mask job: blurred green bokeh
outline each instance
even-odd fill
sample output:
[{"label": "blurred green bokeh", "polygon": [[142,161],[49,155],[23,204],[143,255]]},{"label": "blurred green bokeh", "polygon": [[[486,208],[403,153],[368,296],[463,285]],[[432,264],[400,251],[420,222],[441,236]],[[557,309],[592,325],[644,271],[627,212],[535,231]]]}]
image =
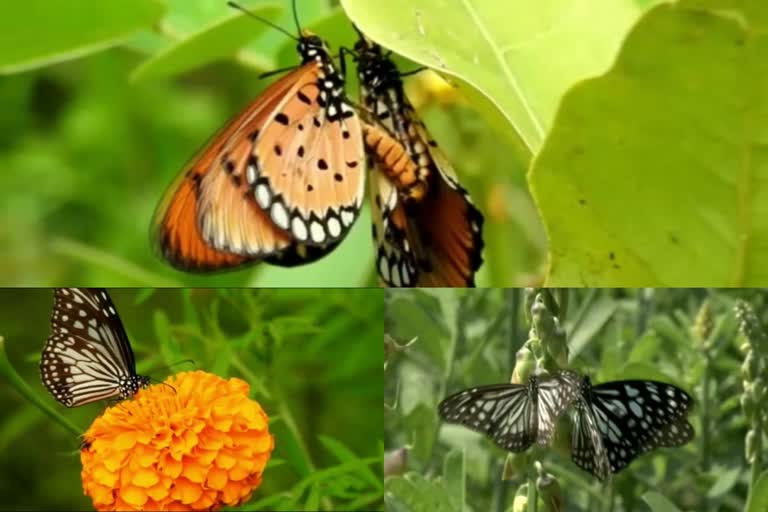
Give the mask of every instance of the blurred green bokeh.
[{"label": "blurred green bokeh", "polygon": [[[0,241],[5,249],[0,257],[0,282],[7,285],[208,286],[359,286],[376,284],[367,208],[346,241],[328,257],[313,265],[290,269],[259,265],[237,272],[200,276],[179,273],[153,254],[148,231],[152,214],[164,191],[184,165],[221,125],[256,97],[274,78],[259,80],[260,72],[297,64],[294,41],[252,19],[254,40],[242,48],[242,24],[217,31],[211,28],[236,15],[223,0],[165,0],[157,10],[145,5],[155,0],[116,3],[111,17],[125,16],[124,25],[112,20],[113,33],[87,33],[88,22],[68,23],[67,16],[92,17],[93,24],[106,15],[89,0],[78,0],[70,3],[38,0],[23,3],[5,2],[0,9],[0,31],[6,26],[40,27],[46,34],[46,43],[33,47],[42,54],[28,64],[16,53],[0,51],[0,169],[0,187],[4,192]],[[417,107],[486,218],[484,263],[476,281],[481,287],[525,284],[542,273],[545,238],[525,185],[524,168],[512,157],[513,149],[461,97],[437,86],[425,73],[408,80]],[[318,32],[334,48],[353,45],[351,24],[335,2],[298,0],[300,23]],[[290,30],[295,31],[288,0],[242,2]],[[200,64],[207,59],[193,45],[208,41],[227,57]],[[354,73],[349,73],[350,96],[356,97]],[[405,70],[417,67],[401,59]],[[77,46],[77,34],[82,34],[82,46]]]},{"label": "blurred green bokeh", "polygon": [[[258,400],[270,417],[270,431],[275,435],[275,449],[261,485],[249,503],[237,510],[281,510],[316,509],[310,503],[318,498],[326,510],[383,509],[383,487],[381,481],[382,431],[383,290],[374,289],[358,290],[261,290],[225,289],[168,290],[124,289],[109,291],[123,320],[136,355],[139,373],[161,380],[169,374],[192,369],[189,365],[163,367],[190,358],[197,368],[224,377],[239,377],[251,385],[251,397]],[[78,451],[80,441],[27,401],[0,375],[0,475],[0,508],[15,510],[90,510],[92,505],[82,492]],[[38,368],[40,352],[48,335],[52,296],[51,289],[13,290],[0,288],[0,336],[4,336],[7,355],[17,372],[39,395],[84,431],[106,405],[101,402],[69,410],[55,402],[41,385]],[[334,440],[354,454],[348,461],[333,451]],[[354,460],[367,459],[369,464],[356,464]]]}]

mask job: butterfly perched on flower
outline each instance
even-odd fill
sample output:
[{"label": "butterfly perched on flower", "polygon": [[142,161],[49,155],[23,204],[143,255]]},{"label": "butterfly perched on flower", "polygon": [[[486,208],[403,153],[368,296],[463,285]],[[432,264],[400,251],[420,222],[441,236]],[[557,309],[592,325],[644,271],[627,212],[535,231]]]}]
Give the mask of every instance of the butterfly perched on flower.
[{"label": "butterfly perched on flower", "polygon": [[99,400],[115,398],[126,399],[131,397],[150,382],[148,377],[137,375],[134,356],[120,318],[106,290],[90,288],[56,288],[54,294],[54,304],[51,320],[51,333],[41,354],[40,367],[42,382],[55,399],[67,407],[76,407]]},{"label": "butterfly perched on flower", "polygon": [[153,236],[163,256],[174,266],[182,270],[203,272],[234,268],[250,262],[264,261],[286,267],[315,261],[334,249],[348,233],[358,216],[364,193],[364,152],[359,118],[344,94],[344,79],[335,66],[325,44],[318,36],[300,30],[299,38],[282,31],[295,39],[302,62],[298,67],[275,82],[224,127],[184,170],[167,192],[155,215]]},{"label": "butterfly perched on flower", "polygon": [[674,385],[648,380],[624,380],[592,385],[588,377],[584,377],[580,389],[578,398],[574,403],[571,455],[573,463],[604,481],[611,473],[618,473],[637,457],[656,448],[682,446],[694,438],[694,430],[686,418],[693,401],[689,394]]},{"label": "butterfly perched on flower", "polygon": [[376,266],[381,281],[388,286],[430,286],[457,287],[474,286],[474,277],[481,264],[483,216],[471,201],[467,192],[459,183],[451,166],[416,114],[403,89],[402,75],[388,54],[358,31],[360,37],[354,48],[361,88],[362,116],[365,145],[370,164],[370,189]]},{"label": "butterfly perched on flower", "polygon": [[526,384],[502,384],[482,386],[466,389],[444,399],[438,406],[438,411],[441,418],[450,423],[457,423],[484,434],[490,438],[500,447],[511,452],[523,452],[536,442],[541,445],[547,445],[551,441],[558,419],[577,397],[580,389],[581,376],[573,371],[561,370],[549,376],[531,375]]}]

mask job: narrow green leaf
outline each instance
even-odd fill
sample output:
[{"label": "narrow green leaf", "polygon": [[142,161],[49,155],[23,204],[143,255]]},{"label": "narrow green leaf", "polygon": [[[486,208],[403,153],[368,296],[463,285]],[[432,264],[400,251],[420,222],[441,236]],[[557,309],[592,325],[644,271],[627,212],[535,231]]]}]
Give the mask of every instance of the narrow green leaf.
[{"label": "narrow green leaf", "polygon": [[732,468],[724,472],[721,471],[719,477],[712,486],[707,493],[707,497],[713,499],[721,497],[730,491],[737,482],[742,472],[741,468],[735,467],[737,468]]},{"label": "narrow green leaf", "polygon": [[453,450],[445,456],[443,474],[446,491],[454,509],[461,511],[465,510],[466,496],[465,498],[466,488],[465,454],[463,450]]},{"label": "narrow green leaf", "polygon": [[80,57],[115,45],[126,40],[139,29],[148,27],[162,16],[162,5],[155,0],[111,0],[107,2],[95,2],[91,0],[27,0],[25,1],[4,1],[0,10],[0,75],[20,72]]},{"label": "narrow green leaf", "polygon": [[[246,43],[256,38],[267,30],[273,30],[267,24],[257,22],[252,18],[240,12],[236,12],[177,42],[141,64],[132,74],[131,79],[137,82],[165,78],[200,67],[217,59],[235,55]],[[269,20],[273,20],[279,16],[282,8],[276,4],[267,4],[249,9],[255,14]],[[271,66],[271,62],[262,62],[261,69],[266,70]]]},{"label": "narrow green leaf", "polygon": [[362,473],[362,477],[370,483],[373,488],[383,488],[381,477],[377,477],[368,465],[366,465],[348,448],[340,441],[329,437],[320,435],[318,438],[325,448],[335,456],[339,462],[345,462],[356,461],[360,463],[359,471]]},{"label": "narrow green leaf", "polygon": [[648,505],[652,512],[680,512],[680,510],[667,498],[662,494],[652,491],[648,491],[641,497]]}]

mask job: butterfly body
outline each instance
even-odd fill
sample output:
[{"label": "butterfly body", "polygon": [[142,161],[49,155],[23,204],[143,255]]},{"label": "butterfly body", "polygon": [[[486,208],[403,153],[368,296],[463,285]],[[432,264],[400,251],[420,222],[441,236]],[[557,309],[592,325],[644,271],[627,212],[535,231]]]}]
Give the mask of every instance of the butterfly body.
[{"label": "butterfly body", "polygon": [[446,398],[438,405],[438,412],[445,421],[461,424],[471,429],[487,435],[500,447],[511,452],[523,452],[536,442],[541,445],[549,444],[553,436],[557,420],[577,396],[579,376],[571,371],[560,371],[548,377],[531,376],[526,384],[499,384],[469,388]]},{"label": "butterfly body", "polygon": [[380,279],[386,286],[473,286],[475,273],[481,264],[483,217],[471,201],[467,192],[459,183],[449,163],[430,136],[405,95],[401,74],[387,54],[361,34],[355,48],[364,114],[362,127],[369,160],[374,240],[376,247],[376,264]]},{"label": "butterfly body", "polygon": [[344,79],[337,70],[325,45],[319,37],[305,32],[298,40],[297,49],[302,59],[301,65],[272,84],[239,115],[230,121],[198,155],[168,191],[155,216],[155,237],[161,253],[171,264],[181,269],[200,272],[234,268],[254,260],[289,266],[315,261],[335,248],[346,235],[358,216],[364,192],[363,146],[358,117],[344,95]]},{"label": "butterfly body", "polygon": [[43,350],[40,363],[41,377],[44,385],[55,399],[67,407],[74,407],[99,400],[116,398],[128,399],[150,383],[149,377],[136,375],[135,360],[128,339],[114,305],[104,289],[56,288],[54,295],[54,306],[51,321],[52,331]]},{"label": "butterfly body", "polygon": [[588,377],[584,377],[574,409],[574,427],[572,437],[572,459],[575,464],[602,480],[626,467],[637,457],[659,447],[675,447],[684,445],[694,437],[693,427],[687,422],[687,415],[693,399],[684,391],[670,384],[649,380],[633,380],[615,381],[593,385]]}]

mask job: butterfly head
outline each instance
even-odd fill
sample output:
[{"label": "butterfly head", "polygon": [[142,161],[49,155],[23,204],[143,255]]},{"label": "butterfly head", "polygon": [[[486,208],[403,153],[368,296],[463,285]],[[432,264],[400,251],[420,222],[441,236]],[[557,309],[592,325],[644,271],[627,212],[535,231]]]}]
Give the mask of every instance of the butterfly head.
[{"label": "butterfly head", "polygon": [[119,393],[121,398],[128,399],[132,397],[142,388],[149,386],[150,382],[150,378],[145,376],[137,375],[131,375],[129,376],[123,376],[119,385]]},{"label": "butterfly head", "polygon": [[303,63],[306,63],[315,60],[324,61],[329,59],[329,51],[323,40],[318,36],[308,31],[304,30],[301,34],[297,47],[298,52],[302,55]]},{"label": "butterfly head", "polygon": [[358,65],[358,72],[359,78],[364,85],[369,88],[376,94],[381,94],[392,88],[399,88],[402,84],[399,72],[394,62],[390,59],[388,55],[384,54],[381,47],[362,36],[356,44],[354,48]]}]

